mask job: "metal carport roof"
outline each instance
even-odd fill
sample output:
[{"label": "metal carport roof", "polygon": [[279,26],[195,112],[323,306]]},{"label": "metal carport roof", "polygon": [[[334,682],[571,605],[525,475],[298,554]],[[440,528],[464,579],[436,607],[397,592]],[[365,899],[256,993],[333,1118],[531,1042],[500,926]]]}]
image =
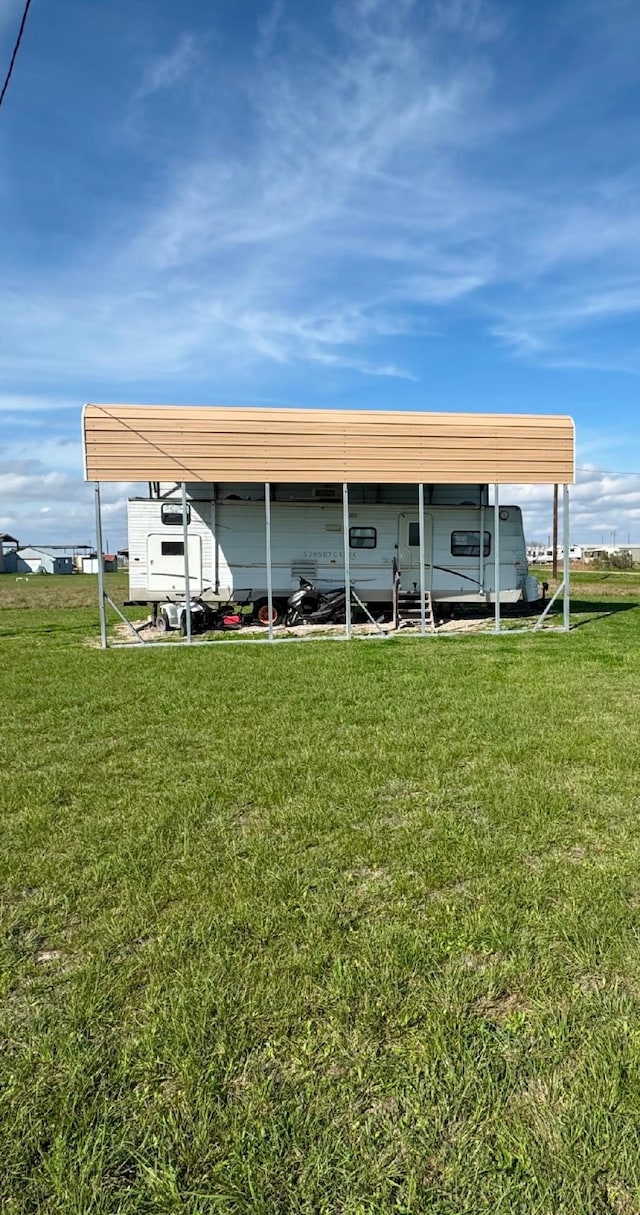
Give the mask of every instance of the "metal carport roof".
[{"label": "metal carport roof", "polygon": [[125,404],[87,404],[82,415],[86,480],[100,481],[188,481],[403,483],[574,483],[574,424],[569,416],[284,408],[161,406]]}]

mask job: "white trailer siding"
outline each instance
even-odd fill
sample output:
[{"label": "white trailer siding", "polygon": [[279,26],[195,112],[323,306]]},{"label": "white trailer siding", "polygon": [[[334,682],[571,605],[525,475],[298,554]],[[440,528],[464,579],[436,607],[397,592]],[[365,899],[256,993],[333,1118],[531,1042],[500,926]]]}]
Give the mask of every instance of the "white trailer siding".
[{"label": "white trailer siding", "polygon": [[[223,599],[251,590],[254,600],[266,596],[266,571],[264,502],[227,498],[223,501],[205,500],[198,486],[198,500],[192,499],[189,525],[191,590]],[[426,584],[436,600],[447,602],[493,602],[495,581],[492,507],[429,505],[425,510],[425,542]],[[272,570],[274,599],[287,599],[302,574],[326,587],[343,584],[344,558],[341,504],[324,502],[272,502]],[[394,558],[399,564],[403,589],[410,590],[419,583],[418,512],[411,504],[353,503],[349,513],[350,528],[375,529],[375,548],[350,547],[351,578],[365,602],[391,602]],[[161,599],[184,592],[182,528],[162,524],[162,499],[132,500],[129,505],[130,594],[133,599]],[[500,540],[500,574],[501,602],[515,602],[525,596],[527,561],[521,514],[517,506],[501,507]],[[481,563],[478,551],[473,555],[452,552],[452,533],[480,532],[481,520],[490,552]],[[161,569],[157,537],[167,536],[168,555]]]},{"label": "white trailer siding", "polygon": [[[157,499],[133,499],[128,502],[129,572],[130,598],[164,600],[173,588],[178,593],[185,589],[180,560],[176,555],[167,565],[176,572],[176,588],[166,587],[165,571],[158,570],[163,583],[160,588],[149,549],[149,538],[155,535],[166,534],[166,539],[180,545],[183,539],[182,526],[168,526],[162,522],[162,501]],[[213,524],[215,505],[210,500],[190,501],[189,535],[200,539],[200,557],[190,569],[190,579],[194,593],[199,593],[211,587],[214,594],[216,581],[214,555]]]}]

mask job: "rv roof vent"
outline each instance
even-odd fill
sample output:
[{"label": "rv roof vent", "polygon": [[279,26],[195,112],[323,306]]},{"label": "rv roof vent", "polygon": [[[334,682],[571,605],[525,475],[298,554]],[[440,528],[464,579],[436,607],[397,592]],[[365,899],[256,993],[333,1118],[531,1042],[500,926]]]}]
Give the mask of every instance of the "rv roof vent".
[{"label": "rv roof vent", "polygon": [[312,582],[316,580],[317,576],[317,561],[302,559],[292,561],[291,566],[291,575],[292,579],[304,578]]},{"label": "rv roof vent", "polygon": [[312,487],[312,498],[322,499],[328,501],[337,501],[341,499],[341,490],[339,486],[332,484],[324,484],[322,485],[316,485]]}]

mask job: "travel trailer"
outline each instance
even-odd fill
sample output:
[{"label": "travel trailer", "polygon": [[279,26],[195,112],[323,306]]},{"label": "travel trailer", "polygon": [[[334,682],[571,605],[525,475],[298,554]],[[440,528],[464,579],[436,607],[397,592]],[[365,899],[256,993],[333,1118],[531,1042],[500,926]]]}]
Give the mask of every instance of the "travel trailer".
[{"label": "travel trailer", "polygon": [[[258,619],[267,623],[267,597],[264,488],[263,484],[187,484],[188,562],[191,594],[213,602],[250,596]],[[435,604],[489,605],[495,601],[494,507],[489,505],[487,485],[438,484],[425,487],[425,582]],[[395,572],[404,591],[418,590],[420,579],[418,491],[415,485],[349,485],[349,549],[351,580],[359,597],[370,607],[391,610]],[[334,484],[276,484],[271,487],[271,556],[274,606],[281,618],[289,595],[303,576],[325,588],[344,584],[342,485]],[[179,484],[152,482],[149,496],[128,501],[129,580],[131,601],[155,603],[185,596],[183,518]],[[500,506],[499,567],[500,602],[505,604],[534,603],[541,597],[540,584],[529,576],[521,510],[517,505]]]},{"label": "travel trailer", "polygon": [[[548,547],[543,549],[537,549],[533,552],[529,551],[528,555],[529,563],[533,565],[543,565],[547,566],[553,564],[553,547]],[[583,551],[583,547],[579,545],[570,545],[569,552],[570,561],[582,561],[584,556]],[[556,555],[558,562],[562,562],[564,557],[564,550],[563,546],[559,545],[556,550]]]}]

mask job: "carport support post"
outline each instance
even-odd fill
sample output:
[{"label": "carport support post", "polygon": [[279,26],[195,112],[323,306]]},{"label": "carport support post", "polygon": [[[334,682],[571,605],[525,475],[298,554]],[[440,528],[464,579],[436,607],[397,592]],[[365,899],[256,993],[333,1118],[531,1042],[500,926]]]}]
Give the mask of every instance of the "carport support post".
[{"label": "carport support post", "polygon": [[563,488],[563,579],[564,583],[563,596],[563,627],[565,631],[570,631],[570,521],[569,486],[564,483]]},{"label": "carport support post", "polygon": [[186,484],[183,480],[181,484],[182,512],[183,532],[184,567],[185,599],[186,634],[187,644],[191,644],[192,632],[190,576],[189,567],[188,540],[188,515],[186,489]]},{"label": "carport support post", "polygon": [[105,594],[104,583],[104,568],[103,547],[100,492],[99,482],[95,482],[95,517],[97,561],[101,644],[103,649],[108,648]]},{"label": "carport support post", "polygon": [[349,506],[348,483],[344,482],[342,487],[343,493],[343,524],[344,546],[344,569],[345,591],[345,634],[347,639],[351,639],[352,633],[351,600],[350,561],[350,554],[349,543],[350,539],[349,522]]},{"label": "carport support post", "polygon": [[265,505],[265,544],[267,596],[268,620],[268,637],[269,641],[273,641],[273,608],[272,575],[271,532],[271,508],[270,483],[264,483]]},{"label": "carport support post", "polygon": [[499,493],[499,486],[497,482],[494,485],[494,565],[495,573],[494,577],[495,603],[495,632],[500,634],[501,628],[500,595],[500,520]]},{"label": "carport support post", "polygon": [[[485,511],[484,501],[481,497],[480,512],[480,534],[479,557],[479,590],[481,595],[484,594],[485,577],[484,572],[485,559],[484,554]],[[483,491],[481,487],[481,495]]]},{"label": "carport support post", "polygon": [[419,509],[419,552],[420,574],[420,631],[422,636],[426,635],[425,585],[425,547],[424,524],[424,483],[419,483],[418,487]]}]

